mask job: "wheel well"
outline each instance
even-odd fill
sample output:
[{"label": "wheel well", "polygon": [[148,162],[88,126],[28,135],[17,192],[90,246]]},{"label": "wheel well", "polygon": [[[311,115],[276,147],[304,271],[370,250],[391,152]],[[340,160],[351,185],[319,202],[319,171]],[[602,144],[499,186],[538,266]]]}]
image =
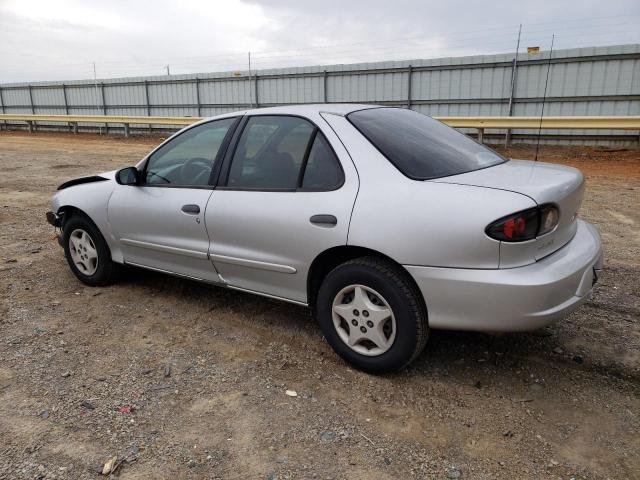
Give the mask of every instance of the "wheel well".
[{"label": "wheel well", "polygon": [[82,210],[74,206],[69,205],[65,205],[58,209],[58,214],[62,214],[62,220],[61,231],[64,232],[64,228],[66,221],[74,216],[81,216],[87,219],[103,237],[105,244],[110,256],[111,256],[111,250],[104,234],[98,226],[89,215]]},{"label": "wheel well", "polygon": [[[362,257],[377,257],[393,263],[401,268],[406,274],[407,279],[412,283],[418,293],[420,291],[413,278],[401,265],[390,257],[374,250],[363,247],[355,246],[339,246],[328,249],[321,253],[315,258],[310,267],[307,279],[307,296],[309,306],[314,310],[317,293],[324,279],[328,273],[341,264],[354,259]],[[425,309],[424,300],[421,295],[419,295]]]},{"label": "wheel well", "polygon": [[93,223],[95,227],[95,223],[85,212],[78,208],[70,205],[66,205],[58,208],[58,214],[62,214],[62,231],[64,228],[64,223],[70,218],[75,215],[83,216]]}]

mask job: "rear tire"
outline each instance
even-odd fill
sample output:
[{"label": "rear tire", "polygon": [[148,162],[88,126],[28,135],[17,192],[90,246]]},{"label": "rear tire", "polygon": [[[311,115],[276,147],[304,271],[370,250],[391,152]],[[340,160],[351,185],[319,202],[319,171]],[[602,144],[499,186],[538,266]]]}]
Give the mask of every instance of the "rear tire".
[{"label": "rear tire", "polygon": [[385,259],[374,257],[361,257],[347,262],[335,268],[325,277],[317,296],[316,315],[327,341],[340,356],[360,369],[374,373],[397,371],[407,366],[422,352],[427,341],[429,332],[426,309],[420,292],[407,273],[399,266]]},{"label": "rear tire", "polygon": [[116,279],[119,266],[112,261],[109,248],[95,224],[85,216],[77,214],[65,221],[63,228],[63,246],[66,258],[71,270],[78,279],[89,286],[104,286],[110,284]]}]

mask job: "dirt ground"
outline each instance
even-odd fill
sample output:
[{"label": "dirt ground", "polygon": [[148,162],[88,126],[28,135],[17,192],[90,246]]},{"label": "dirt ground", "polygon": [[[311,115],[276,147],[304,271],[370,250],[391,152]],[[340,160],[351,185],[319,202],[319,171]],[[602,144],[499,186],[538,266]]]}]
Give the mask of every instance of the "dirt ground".
[{"label": "dirt ground", "polygon": [[[477,333],[433,332],[426,350],[408,370],[394,375],[371,376],[352,369],[333,353],[304,308],[144,271],[130,270],[120,283],[106,288],[87,288],[73,277],[44,217],[49,196],[61,182],[79,176],[132,165],[160,140],[156,138],[128,139],[90,135],[0,133],[0,447],[0,478],[99,478],[103,464],[116,454],[123,461],[115,474],[120,478],[275,478],[362,479],[490,478],[613,479],[640,478],[640,150],[542,147],[541,159],[582,168],[589,182],[581,216],[599,226],[606,249],[605,273],[591,300],[569,317],[544,331],[496,337]],[[515,147],[506,153],[515,158],[532,158],[531,147]],[[296,390],[297,397],[286,396],[286,389]]]}]

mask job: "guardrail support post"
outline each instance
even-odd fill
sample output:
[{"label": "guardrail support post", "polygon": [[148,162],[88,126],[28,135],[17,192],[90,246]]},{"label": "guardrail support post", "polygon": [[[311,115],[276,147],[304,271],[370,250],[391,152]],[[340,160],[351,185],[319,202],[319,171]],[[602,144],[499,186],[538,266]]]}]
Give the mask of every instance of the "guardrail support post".
[{"label": "guardrail support post", "polygon": [[78,123],[76,122],[71,122],[71,128],[73,133],[76,134],[78,133]]},{"label": "guardrail support post", "polygon": [[480,143],[484,143],[484,128],[478,128],[478,142]]},{"label": "guardrail support post", "polygon": [[33,133],[34,129],[34,122],[32,121],[27,121],[28,127],[28,131],[31,133]]},{"label": "guardrail support post", "polygon": [[126,123],[124,125],[124,136],[127,138],[131,137],[130,136],[130,125]]}]

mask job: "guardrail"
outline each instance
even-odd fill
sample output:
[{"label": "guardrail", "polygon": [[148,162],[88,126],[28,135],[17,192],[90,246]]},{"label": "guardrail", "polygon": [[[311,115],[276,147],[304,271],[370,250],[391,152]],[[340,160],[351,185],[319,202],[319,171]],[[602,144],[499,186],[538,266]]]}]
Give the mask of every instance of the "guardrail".
[{"label": "guardrail", "polygon": [[[433,117],[452,127],[459,128],[473,128],[478,130],[478,140],[483,141],[484,129],[572,129],[640,130],[640,116],[550,116],[541,118],[537,117]],[[167,117],[145,116],[114,116],[92,115],[50,115],[28,114],[0,114],[0,121],[11,121],[26,122],[31,132],[38,122],[58,122],[67,123],[74,133],[78,133],[78,123],[115,124],[123,125],[125,136],[130,136],[130,124],[150,125],[183,126],[189,125],[202,119],[204,117]]]}]

